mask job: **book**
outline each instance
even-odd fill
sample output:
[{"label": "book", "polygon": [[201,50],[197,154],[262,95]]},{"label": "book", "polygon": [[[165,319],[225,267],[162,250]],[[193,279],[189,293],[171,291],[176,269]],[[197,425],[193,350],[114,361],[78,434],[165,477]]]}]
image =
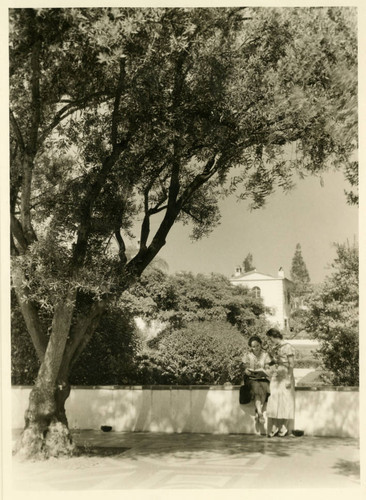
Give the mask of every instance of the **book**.
[{"label": "book", "polygon": [[251,374],[250,376],[252,377],[259,378],[267,378],[270,376],[262,369],[255,370],[249,369],[249,370]]}]

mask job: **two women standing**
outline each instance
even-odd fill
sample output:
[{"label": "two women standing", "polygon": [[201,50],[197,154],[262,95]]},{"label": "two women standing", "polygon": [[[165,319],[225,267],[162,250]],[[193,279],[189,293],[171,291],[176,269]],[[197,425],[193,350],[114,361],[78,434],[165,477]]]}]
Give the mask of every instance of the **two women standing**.
[{"label": "two women standing", "polygon": [[283,336],[278,330],[271,328],[266,335],[270,345],[267,353],[263,348],[261,339],[256,336],[251,337],[248,342],[250,350],[244,357],[245,375],[249,377],[258,420],[260,423],[264,423],[263,413],[267,399],[268,437],[279,436],[286,436],[293,428],[295,408],[295,386],[293,373],[295,352],[291,345],[283,341]]}]

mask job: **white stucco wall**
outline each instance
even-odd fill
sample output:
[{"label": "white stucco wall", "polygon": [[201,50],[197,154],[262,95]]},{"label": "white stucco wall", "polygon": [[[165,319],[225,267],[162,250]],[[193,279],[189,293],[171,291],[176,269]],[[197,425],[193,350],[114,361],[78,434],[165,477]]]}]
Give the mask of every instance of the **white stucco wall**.
[{"label": "white stucco wall", "polygon": [[261,296],[265,305],[273,310],[273,314],[268,315],[268,320],[275,326],[281,328],[285,328],[285,318],[287,321],[287,325],[289,324],[290,308],[289,303],[285,301],[284,293],[287,293],[290,287],[289,281],[285,279],[279,278],[265,277],[259,273],[253,273],[246,277],[231,278],[230,281],[235,286],[244,286],[252,289],[257,286],[261,291]]},{"label": "white stucco wall", "polygon": [[[251,434],[265,431],[264,427],[258,428],[255,422],[253,404],[239,405],[239,386],[170,386],[126,387],[73,388],[67,402],[66,407],[70,428],[85,429],[100,429],[100,425],[111,425],[115,431],[139,431],[177,433],[185,432],[192,433],[216,433],[220,434],[237,433]],[[324,388],[317,390],[306,388],[296,388],[296,409],[295,428],[303,430],[306,435],[319,436],[359,437],[359,393],[357,389],[352,390],[341,388]],[[27,387],[13,387],[12,392],[12,428],[20,428],[24,427],[24,413],[26,409],[31,388]]]}]

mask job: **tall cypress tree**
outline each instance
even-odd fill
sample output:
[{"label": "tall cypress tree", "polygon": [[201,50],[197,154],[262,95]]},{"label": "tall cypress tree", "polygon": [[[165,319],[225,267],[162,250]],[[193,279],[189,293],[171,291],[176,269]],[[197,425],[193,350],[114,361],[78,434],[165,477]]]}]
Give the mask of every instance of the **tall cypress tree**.
[{"label": "tall cypress tree", "polygon": [[310,277],[304,260],[302,254],[301,249],[301,245],[298,243],[296,246],[295,254],[292,260],[292,264],[290,273],[292,282],[294,283],[293,296],[295,300],[295,304],[301,305],[303,301],[304,295],[309,291]]},{"label": "tall cypress tree", "polygon": [[253,255],[250,253],[248,253],[243,262],[243,266],[244,270],[245,273],[251,271],[255,269],[255,267],[253,263]]}]

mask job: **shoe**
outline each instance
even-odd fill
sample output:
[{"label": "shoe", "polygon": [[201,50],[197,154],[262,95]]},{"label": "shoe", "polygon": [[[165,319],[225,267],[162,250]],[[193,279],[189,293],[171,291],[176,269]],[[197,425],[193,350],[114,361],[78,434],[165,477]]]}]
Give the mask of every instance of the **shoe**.
[{"label": "shoe", "polygon": [[272,431],[268,434],[268,437],[271,438],[277,435],[279,431],[280,430],[276,427],[272,427]]},{"label": "shoe", "polygon": [[284,426],[283,425],[281,429],[278,433],[278,436],[281,437],[285,437],[288,433],[288,429]]}]

